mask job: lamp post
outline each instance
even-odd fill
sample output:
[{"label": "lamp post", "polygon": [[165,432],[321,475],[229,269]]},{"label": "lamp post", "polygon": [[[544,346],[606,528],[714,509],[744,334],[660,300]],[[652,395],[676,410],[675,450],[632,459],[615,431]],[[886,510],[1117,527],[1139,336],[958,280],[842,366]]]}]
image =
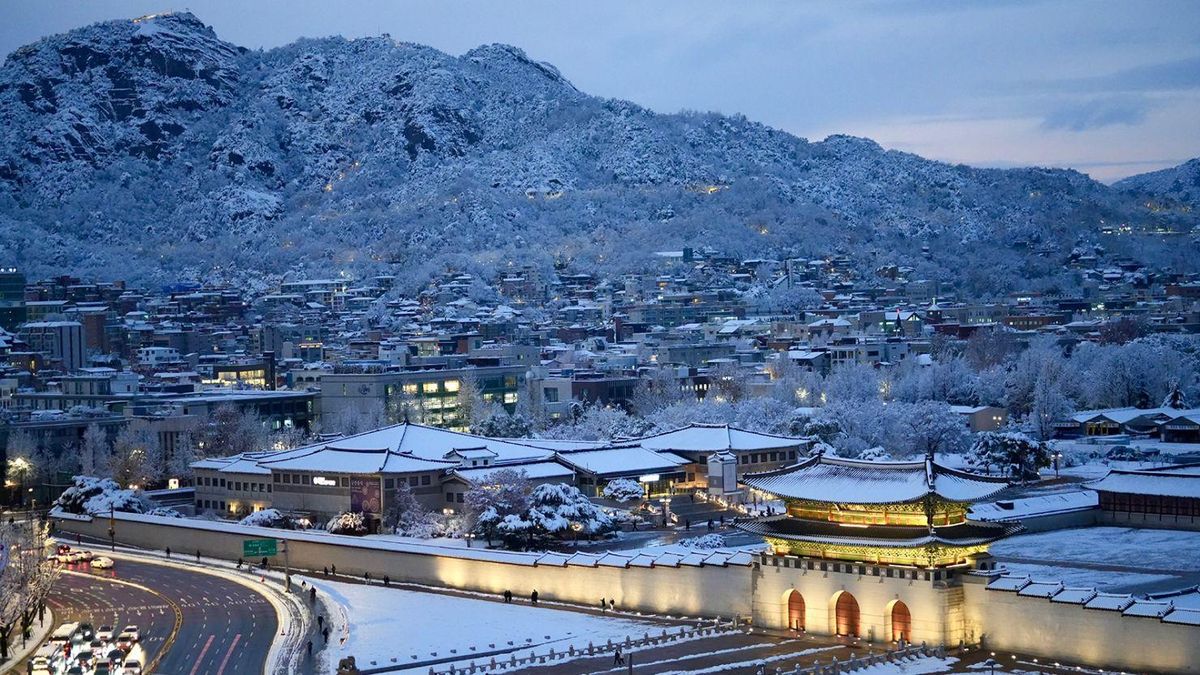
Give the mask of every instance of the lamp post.
[{"label": "lamp post", "polygon": [[115,553],[115,519],[114,514],[115,510],[113,505],[110,504],[110,511],[108,533],[110,540],[110,550]]},{"label": "lamp post", "polygon": [[1060,452],[1056,452],[1053,454],[1054,468],[1057,480],[1060,476],[1059,471],[1060,460],[1063,458],[1063,454]]}]

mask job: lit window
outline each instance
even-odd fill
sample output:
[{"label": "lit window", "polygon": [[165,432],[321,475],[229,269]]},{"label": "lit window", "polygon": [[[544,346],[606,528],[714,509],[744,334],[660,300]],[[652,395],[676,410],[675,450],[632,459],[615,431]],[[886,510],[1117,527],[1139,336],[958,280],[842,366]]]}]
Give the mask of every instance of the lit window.
[{"label": "lit window", "polygon": [[515,404],[517,401],[517,394],[514,392],[504,393],[503,401],[507,404]]},{"label": "lit window", "polygon": [[403,385],[403,389],[406,394],[416,394],[418,390],[417,383],[407,383]]},{"label": "lit window", "polygon": [[438,382],[427,382],[422,385],[422,391],[427,394],[438,393]]},{"label": "lit window", "polygon": [[460,380],[448,380],[443,383],[445,391],[452,393],[458,392],[460,388]]}]

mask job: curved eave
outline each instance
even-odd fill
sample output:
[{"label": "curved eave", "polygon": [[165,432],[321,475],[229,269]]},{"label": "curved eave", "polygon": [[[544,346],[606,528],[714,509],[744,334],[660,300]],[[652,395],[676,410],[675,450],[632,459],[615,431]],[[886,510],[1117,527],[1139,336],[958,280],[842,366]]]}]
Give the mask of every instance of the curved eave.
[{"label": "curved eave", "polygon": [[[815,521],[802,521],[784,516],[777,516],[736,523],[736,527],[746,532],[760,536],[786,540],[835,545],[847,545],[888,548],[914,548],[932,545],[967,547],[987,544],[1012,535],[1024,529],[1019,525],[1008,523],[975,523],[937,528],[931,531],[918,527],[877,526],[860,528],[856,527],[842,527],[835,524]],[[909,531],[915,536],[897,536]]]}]

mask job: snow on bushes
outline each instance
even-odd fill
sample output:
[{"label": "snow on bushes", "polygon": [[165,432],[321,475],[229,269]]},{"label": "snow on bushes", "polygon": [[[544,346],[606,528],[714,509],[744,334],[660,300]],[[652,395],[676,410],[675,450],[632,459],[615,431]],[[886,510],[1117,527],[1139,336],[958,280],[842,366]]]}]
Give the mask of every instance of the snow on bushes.
[{"label": "snow on bushes", "polygon": [[724,536],[720,534],[712,533],[688,539],[683,539],[678,542],[679,546],[686,548],[701,550],[714,550],[726,547],[726,541]]},{"label": "snow on bushes", "polygon": [[332,534],[340,534],[360,536],[366,534],[367,530],[364,517],[362,513],[352,512],[343,512],[329,520],[325,529]]},{"label": "snow on bushes", "polygon": [[81,514],[100,514],[116,511],[136,513],[145,513],[151,509],[151,503],[140,494],[132,490],[121,489],[117,483],[111,479],[88,476],[74,476],[72,487],[65,490],[54,504],[68,513]]},{"label": "snow on bushes", "polygon": [[175,509],[168,507],[156,507],[149,511],[146,515],[171,518],[184,518],[184,515]]},{"label": "snow on bushes", "polygon": [[281,529],[305,529],[298,526],[295,520],[283,514],[275,508],[267,508],[250,514],[246,516],[239,521],[239,525],[262,527]]},{"label": "snow on bushes", "polygon": [[601,493],[603,497],[619,502],[626,502],[641,498],[644,493],[642,486],[638,482],[624,478],[620,478],[611,481],[606,484]]}]

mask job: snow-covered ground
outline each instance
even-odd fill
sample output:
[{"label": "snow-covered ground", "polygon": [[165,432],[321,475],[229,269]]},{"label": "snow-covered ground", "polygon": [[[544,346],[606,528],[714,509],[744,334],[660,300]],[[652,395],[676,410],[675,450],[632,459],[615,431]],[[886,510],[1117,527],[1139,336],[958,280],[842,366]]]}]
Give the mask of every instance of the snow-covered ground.
[{"label": "snow-covered ground", "polygon": [[1112,527],[1088,527],[1021,535],[996,542],[991,547],[991,554],[1002,560],[1007,557],[1059,561],[1068,567],[1071,563],[1120,566],[1185,573],[1200,572],[1200,557],[1184,553],[1200,551],[1200,532]]},{"label": "snow-covered ground", "polygon": [[[601,644],[660,632],[664,625],[623,618],[598,616],[544,607],[533,607],[523,598],[511,604],[437,594],[344,583],[306,577],[296,577],[316,586],[325,597],[344,608],[345,618],[332,618],[335,629],[330,638],[332,652],[326,662],[334,663],[346,656],[355,656],[359,668],[369,668],[374,660],[379,666],[420,662],[459,655],[464,663],[472,659],[486,660],[472,655],[525,644],[536,645],[539,655],[551,648],[565,652],[571,644],[577,649],[587,647],[588,643]],[[516,651],[518,659],[528,655],[531,648]]]},{"label": "snow-covered ground", "polygon": [[1088,568],[1073,567],[1068,565],[1054,566],[1011,562],[1002,564],[1007,571],[1015,575],[1027,575],[1035,581],[1061,581],[1065,586],[1080,587],[1093,587],[1099,590],[1110,591],[1124,590],[1128,587],[1165,581],[1180,578],[1175,576],[1097,570]]}]

